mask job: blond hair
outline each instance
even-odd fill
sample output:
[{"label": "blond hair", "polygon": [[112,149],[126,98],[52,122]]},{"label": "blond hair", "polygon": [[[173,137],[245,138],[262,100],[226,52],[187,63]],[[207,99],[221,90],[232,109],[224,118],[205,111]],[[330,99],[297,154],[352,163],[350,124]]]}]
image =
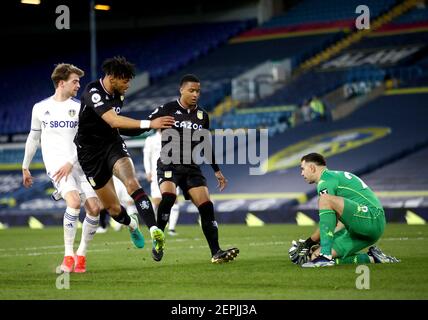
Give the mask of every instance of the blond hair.
[{"label": "blond hair", "polygon": [[58,87],[59,81],[63,80],[64,81],[68,80],[69,76],[74,73],[75,74],[79,76],[79,78],[84,76],[84,71],[77,67],[71,64],[63,63],[58,63],[52,73],[51,78],[53,82],[55,88],[57,88]]}]

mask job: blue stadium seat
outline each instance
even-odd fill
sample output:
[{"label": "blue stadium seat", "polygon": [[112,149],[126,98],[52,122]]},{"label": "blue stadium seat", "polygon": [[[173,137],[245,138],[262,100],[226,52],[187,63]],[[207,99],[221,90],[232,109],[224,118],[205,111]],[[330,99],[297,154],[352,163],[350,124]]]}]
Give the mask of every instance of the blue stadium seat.
[{"label": "blue stadium seat", "polygon": [[428,8],[425,4],[425,6],[417,6],[411,10],[394,20],[394,24],[408,23],[423,22],[427,22],[428,20]]},{"label": "blue stadium seat", "polygon": [[[232,36],[247,29],[254,24],[254,21],[233,21],[231,22],[209,23],[203,24],[178,26],[174,28],[161,28],[148,35],[135,33],[128,36],[121,37],[114,47],[103,47],[101,42],[98,58],[99,64],[106,58],[119,54],[125,56],[131,61],[135,63],[138,71],[148,71],[152,81],[157,81],[162,78],[176,72],[192,61],[199,58],[226,41]],[[2,79],[0,88],[9,94],[0,96],[0,109],[8,110],[10,114],[0,117],[2,121],[1,133],[28,132],[30,127],[31,111],[32,106],[37,102],[53,93],[52,85],[49,80],[53,64],[58,62],[57,54],[45,58],[45,60],[29,65],[11,66],[9,70],[6,68],[2,70]],[[88,56],[83,52],[66,55],[61,60],[70,61],[85,70],[90,70]],[[82,78],[82,87],[89,81],[89,77]],[[212,105],[219,100],[219,95],[213,97]],[[169,49],[172,42],[176,48],[173,52]],[[28,77],[28,73],[34,75],[34,77]],[[12,114],[16,116],[16,120],[13,120]],[[16,87],[17,82],[20,86]]]},{"label": "blue stadium seat", "polygon": [[370,8],[370,12],[372,17],[376,16],[385,11],[396,3],[394,0],[370,0],[363,3],[358,0],[340,1],[342,0],[326,0],[322,1],[312,0],[306,0],[299,3],[283,14],[272,19],[264,24],[263,27],[268,28],[282,26],[290,26],[308,23],[325,22],[355,19],[357,15],[355,12],[356,7],[361,4],[365,4]]}]

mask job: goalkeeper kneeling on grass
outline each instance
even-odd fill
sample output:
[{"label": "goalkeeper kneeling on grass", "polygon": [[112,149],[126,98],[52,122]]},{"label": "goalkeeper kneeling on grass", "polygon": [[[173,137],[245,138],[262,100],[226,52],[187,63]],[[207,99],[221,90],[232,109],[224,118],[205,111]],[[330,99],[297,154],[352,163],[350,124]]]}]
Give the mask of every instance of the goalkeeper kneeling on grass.
[{"label": "goalkeeper kneeling on grass", "polygon": [[[378,247],[373,246],[382,236],[386,222],[383,207],[375,194],[360,178],[349,172],[327,170],[325,158],[318,153],[310,153],[301,158],[301,174],[309,184],[317,183],[317,192],[319,196],[319,228],[306,240],[293,241],[292,246],[289,250],[289,256],[293,263],[306,267],[323,267],[338,264],[394,263],[400,261],[394,257],[386,255]],[[362,249],[369,247],[368,253],[359,253]]]}]

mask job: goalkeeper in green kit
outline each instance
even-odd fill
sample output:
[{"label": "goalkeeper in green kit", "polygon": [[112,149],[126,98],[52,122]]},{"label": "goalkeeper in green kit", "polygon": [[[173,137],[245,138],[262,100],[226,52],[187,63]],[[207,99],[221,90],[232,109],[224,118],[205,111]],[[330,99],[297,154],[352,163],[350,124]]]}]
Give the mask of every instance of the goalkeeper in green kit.
[{"label": "goalkeeper in green kit", "polygon": [[[351,173],[340,171],[334,171],[327,169],[324,157],[316,153],[310,153],[301,158],[301,174],[309,184],[317,183],[317,192],[319,196],[319,228],[306,240],[293,241],[292,246],[289,251],[290,258],[294,263],[299,264],[303,267],[318,267],[333,266],[337,264],[352,264],[389,263],[400,262],[395,258],[384,254],[379,248],[371,245],[376,243],[382,235],[386,224],[384,211],[380,202],[373,191],[358,177]],[[362,249],[370,247],[367,253],[359,253]]]}]

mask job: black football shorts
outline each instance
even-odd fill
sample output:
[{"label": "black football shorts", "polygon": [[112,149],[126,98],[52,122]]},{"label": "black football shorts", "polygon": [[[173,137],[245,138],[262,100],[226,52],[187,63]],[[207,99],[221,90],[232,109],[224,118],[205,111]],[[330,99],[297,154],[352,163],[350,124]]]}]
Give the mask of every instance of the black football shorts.
[{"label": "black football shorts", "polygon": [[157,175],[159,187],[164,181],[169,181],[174,182],[177,187],[178,185],[183,192],[183,195],[186,200],[190,200],[190,195],[188,194],[188,190],[195,187],[207,186],[207,182],[200,169],[198,165],[193,164],[183,165],[172,164],[166,165],[162,163],[159,158],[157,165]]},{"label": "black football shorts", "polygon": [[77,148],[78,159],[83,171],[85,174],[88,181],[95,190],[102,188],[111,178],[113,174],[113,167],[117,160],[124,157],[130,157],[125,144],[123,141],[117,141],[107,146],[96,148],[87,146]]}]

